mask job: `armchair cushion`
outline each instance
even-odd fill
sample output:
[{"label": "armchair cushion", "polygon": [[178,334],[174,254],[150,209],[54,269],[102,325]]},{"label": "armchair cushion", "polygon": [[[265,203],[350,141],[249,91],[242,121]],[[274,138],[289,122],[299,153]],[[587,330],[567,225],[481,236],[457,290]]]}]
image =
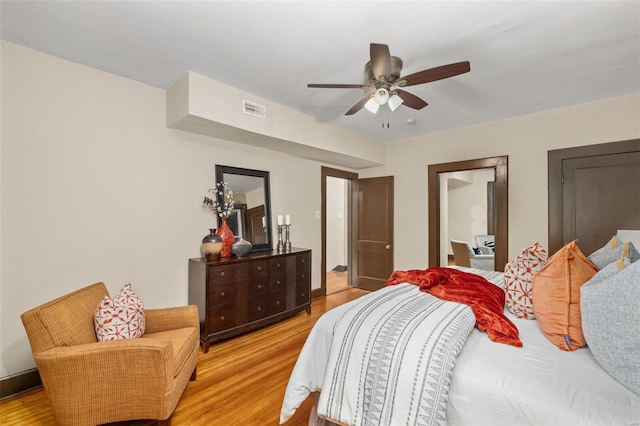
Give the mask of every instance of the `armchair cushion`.
[{"label": "armchair cushion", "polygon": [[95,330],[98,341],[102,341],[133,338],[139,338],[144,334],[145,328],[145,320],[144,307],[142,301],[132,288],[130,283],[127,283],[114,298],[108,296],[104,296],[97,306],[94,317]]}]

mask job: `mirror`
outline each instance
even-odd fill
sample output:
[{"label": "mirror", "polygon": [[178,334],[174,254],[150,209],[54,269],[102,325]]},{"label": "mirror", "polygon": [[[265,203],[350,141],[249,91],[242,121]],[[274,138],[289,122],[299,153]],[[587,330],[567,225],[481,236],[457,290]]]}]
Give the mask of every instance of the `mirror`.
[{"label": "mirror", "polygon": [[227,182],[234,194],[234,210],[227,220],[228,224],[236,237],[245,239],[253,244],[252,251],[272,250],[272,239],[269,176],[269,172],[221,165],[216,165],[216,182]]},{"label": "mirror", "polygon": [[429,266],[447,266],[444,262],[449,242],[441,238],[441,222],[443,222],[441,204],[441,178],[445,173],[485,169],[495,169],[495,183],[491,186],[492,200],[489,204],[493,207],[491,214],[493,220],[487,220],[488,229],[493,227],[495,249],[494,256],[494,269],[501,271],[508,260],[508,214],[507,210],[508,202],[508,156],[500,156],[480,159],[438,164],[428,164],[428,196]]}]

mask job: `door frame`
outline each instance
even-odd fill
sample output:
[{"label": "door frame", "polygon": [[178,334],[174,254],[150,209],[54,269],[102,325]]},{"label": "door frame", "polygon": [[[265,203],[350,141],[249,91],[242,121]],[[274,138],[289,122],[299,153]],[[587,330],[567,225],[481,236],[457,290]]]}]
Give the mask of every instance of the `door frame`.
[{"label": "door frame", "polygon": [[355,228],[354,223],[354,210],[353,208],[358,188],[357,182],[359,174],[348,171],[321,166],[321,239],[322,243],[321,254],[321,285],[319,289],[312,290],[312,298],[326,296],[326,245],[327,228],[326,223],[327,215],[326,208],[327,204],[326,193],[326,187],[327,177],[334,177],[351,181],[350,191],[347,195],[348,213],[348,217],[345,219],[349,225],[349,231],[347,237],[348,241],[347,245],[348,249],[347,258],[350,264],[347,270],[349,283],[353,282],[352,278],[353,268],[352,262],[354,250],[353,245]]},{"label": "door frame", "polygon": [[496,172],[495,188],[496,202],[495,256],[494,269],[501,270],[508,261],[508,156],[497,156],[495,157],[428,165],[428,247],[428,266],[439,266],[440,258],[440,173],[456,172],[470,170],[495,168]]}]

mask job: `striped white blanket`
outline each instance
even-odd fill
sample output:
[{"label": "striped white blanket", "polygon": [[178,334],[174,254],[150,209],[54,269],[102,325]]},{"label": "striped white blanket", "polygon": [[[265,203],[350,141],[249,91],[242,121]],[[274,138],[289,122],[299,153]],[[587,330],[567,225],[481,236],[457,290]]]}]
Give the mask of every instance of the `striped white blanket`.
[{"label": "striped white blanket", "polygon": [[351,425],[437,425],[445,423],[445,419],[449,385],[456,358],[475,323],[475,318],[469,306],[444,301],[422,292],[415,285],[401,284],[376,291],[331,311],[320,319],[306,342],[290,379],[281,413],[281,423],[287,419],[312,391],[321,390],[317,410],[318,416]]}]

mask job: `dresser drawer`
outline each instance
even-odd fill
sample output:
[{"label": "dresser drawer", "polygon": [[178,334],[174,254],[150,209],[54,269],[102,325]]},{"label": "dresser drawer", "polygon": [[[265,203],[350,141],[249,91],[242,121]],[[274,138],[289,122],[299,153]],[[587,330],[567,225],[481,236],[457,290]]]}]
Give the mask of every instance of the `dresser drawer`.
[{"label": "dresser drawer", "polygon": [[233,306],[211,309],[208,314],[209,330],[210,333],[223,330],[234,327],[236,325],[235,312],[235,307]]},{"label": "dresser drawer", "polygon": [[269,297],[269,315],[271,315],[285,311],[286,305],[286,295],[283,291],[282,293],[272,294]]},{"label": "dresser drawer", "polygon": [[224,284],[230,284],[240,280],[247,279],[248,275],[246,265],[239,264],[241,265],[213,265],[209,266],[209,279],[210,283],[215,285]]},{"label": "dresser drawer", "polygon": [[269,262],[269,271],[270,275],[273,274],[286,273],[287,267],[287,262],[286,258],[278,258],[274,259],[270,259]]},{"label": "dresser drawer", "polygon": [[254,298],[249,301],[248,306],[248,313],[249,321],[254,321],[260,319],[269,315],[269,311],[268,298],[266,294],[263,296]]},{"label": "dresser drawer", "polygon": [[235,303],[236,287],[234,284],[211,284],[209,288],[209,301],[212,307],[220,307],[230,305]]},{"label": "dresser drawer", "polygon": [[296,286],[296,293],[295,295],[296,305],[299,305],[307,303],[310,301],[310,293],[308,281],[302,283],[298,283]]},{"label": "dresser drawer", "polygon": [[300,254],[296,255],[296,270],[306,269],[309,270],[310,266],[310,254],[306,253],[302,254]]},{"label": "dresser drawer", "polygon": [[266,297],[269,291],[269,285],[268,278],[264,277],[265,278],[255,278],[250,280],[247,284],[247,299],[253,299],[261,297]]},{"label": "dresser drawer", "polygon": [[250,278],[256,278],[268,275],[269,271],[269,265],[268,260],[262,260],[258,261],[255,261],[248,263],[248,272]]},{"label": "dresser drawer", "polygon": [[286,289],[286,275],[283,270],[283,272],[277,275],[271,275],[270,273],[269,280],[269,293],[271,294],[275,293],[282,292]]}]

